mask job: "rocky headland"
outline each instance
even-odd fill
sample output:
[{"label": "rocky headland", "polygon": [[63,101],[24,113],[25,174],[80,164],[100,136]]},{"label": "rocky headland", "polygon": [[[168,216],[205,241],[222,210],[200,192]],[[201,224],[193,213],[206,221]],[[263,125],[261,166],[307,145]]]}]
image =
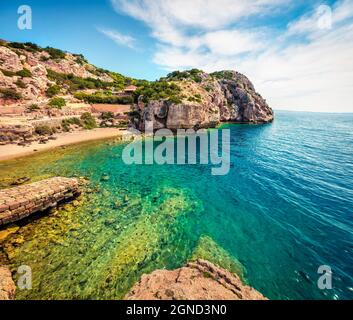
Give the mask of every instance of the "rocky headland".
[{"label": "rocky headland", "polygon": [[174,270],[157,270],[147,275],[143,275],[141,279],[130,291],[124,299],[131,300],[267,300],[263,295],[254,289],[244,284],[238,276],[205,260],[198,259],[194,262],[190,262],[184,267]]},{"label": "rocky headland", "polygon": [[[274,118],[273,111],[259,93],[256,92],[254,86],[247,77],[235,71],[224,71],[208,74],[200,70],[195,69],[189,71],[172,73],[158,83],[147,90],[141,90],[141,94],[138,99],[135,122],[140,129],[143,130],[147,121],[153,124],[154,129],[168,128],[173,130],[181,128],[184,129],[213,128],[223,122],[250,123],[258,124],[271,122]],[[158,88],[164,88],[164,91],[171,96],[159,95]],[[156,92],[150,97],[150,93],[154,88]]]}]

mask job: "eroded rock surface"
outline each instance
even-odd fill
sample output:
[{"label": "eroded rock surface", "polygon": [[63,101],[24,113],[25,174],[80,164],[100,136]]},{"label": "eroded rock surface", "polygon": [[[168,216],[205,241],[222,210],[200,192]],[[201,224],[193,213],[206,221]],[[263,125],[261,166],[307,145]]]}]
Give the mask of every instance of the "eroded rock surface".
[{"label": "eroded rock surface", "polygon": [[14,281],[13,281],[11,272],[8,268],[4,266],[0,266],[0,300],[13,300],[15,297],[16,287]]},{"label": "eroded rock surface", "polygon": [[199,259],[194,262],[190,262],[184,267],[172,271],[164,270],[157,270],[147,275],[143,275],[141,279],[131,290],[124,299],[133,300],[266,300],[266,298],[259,292],[243,283],[238,276],[207,261]]},{"label": "eroded rock surface", "polygon": [[173,103],[168,100],[150,101],[144,104],[140,98],[137,110],[140,114],[139,129],[143,130],[147,121],[152,122],[155,130],[163,128],[174,129],[187,129],[212,128],[223,122],[254,123],[254,124],[271,122],[274,117],[273,111],[259,93],[256,92],[254,86],[247,77],[235,71],[223,71],[212,74],[202,73],[197,76],[201,79],[197,82],[191,79],[174,80],[166,78],[166,81],[177,84],[181,90],[181,103]]}]

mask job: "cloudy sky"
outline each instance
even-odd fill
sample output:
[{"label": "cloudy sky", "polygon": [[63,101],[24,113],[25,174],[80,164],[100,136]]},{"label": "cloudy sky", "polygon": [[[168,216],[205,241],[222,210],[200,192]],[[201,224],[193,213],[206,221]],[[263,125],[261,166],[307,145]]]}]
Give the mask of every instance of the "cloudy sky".
[{"label": "cloudy sky", "polygon": [[310,0],[122,0],[60,1],[56,2],[40,0],[26,1],[33,8],[33,30],[21,31],[16,28],[16,7],[22,1],[12,0],[0,0],[0,37],[15,41],[32,41],[44,46],[49,45],[84,54],[93,64],[139,78],[156,79],[173,70],[199,68],[208,71],[234,69],[247,75],[254,83],[257,89],[275,109],[333,112],[353,112],[353,31],[353,0],[322,1]]}]

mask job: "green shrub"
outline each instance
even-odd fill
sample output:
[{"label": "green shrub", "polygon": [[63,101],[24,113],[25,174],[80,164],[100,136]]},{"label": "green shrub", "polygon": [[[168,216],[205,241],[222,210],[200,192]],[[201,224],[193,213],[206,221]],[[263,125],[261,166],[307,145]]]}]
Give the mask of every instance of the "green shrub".
[{"label": "green shrub", "polygon": [[80,119],[75,117],[71,117],[73,118],[70,118],[62,120],[61,127],[62,125],[63,130],[67,132],[70,131],[70,125],[76,125],[82,127],[83,125]]},{"label": "green shrub", "polygon": [[105,120],[110,120],[114,118],[114,113],[112,112],[102,112],[100,116],[100,119]]},{"label": "green shrub", "polygon": [[24,77],[31,77],[32,75],[32,74],[29,69],[24,68],[24,69],[17,72],[15,73],[19,76]]},{"label": "green shrub", "polygon": [[49,135],[53,134],[53,129],[50,127],[46,125],[40,125],[35,128],[35,133],[39,135]]},{"label": "green shrub", "polygon": [[54,48],[50,47],[46,47],[44,50],[50,55],[51,59],[65,59],[66,55],[64,51]]},{"label": "green shrub", "polygon": [[19,49],[26,49],[25,45],[23,43],[15,42],[10,42],[8,45],[9,47]]},{"label": "green shrub", "polygon": [[46,91],[46,95],[49,97],[53,97],[58,94],[60,93],[60,86],[56,85],[52,85],[54,86],[50,86]]},{"label": "green shrub", "polygon": [[201,76],[199,75],[203,73],[203,71],[198,69],[191,69],[193,70],[183,71],[175,71],[167,75],[167,79],[170,80],[174,81],[187,80],[191,80],[200,83],[202,80]]},{"label": "green shrub", "polygon": [[16,73],[14,72],[1,69],[0,70],[5,76],[10,77],[16,76]]},{"label": "green shrub", "polygon": [[92,115],[92,114],[88,112],[81,114],[81,120],[82,124],[85,129],[93,129],[97,127],[97,124],[95,119]]},{"label": "green shrub", "polygon": [[0,46],[7,46],[7,42],[4,40],[0,39]]},{"label": "green shrub", "polygon": [[24,89],[28,86],[22,81],[23,80],[18,79],[15,84],[17,85],[17,87]]},{"label": "green shrub", "polygon": [[15,90],[11,89],[0,88],[0,96],[5,99],[14,100],[20,100],[22,97],[22,95]]},{"label": "green shrub", "polygon": [[47,69],[47,75],[50,80],[54,81],[58,84],[68,86],[70,91],[73,92],[80,90],[89,89],[103,89],[111,87],[112,83],[102,81],[98,79],[88,78],[83,78],[72,75],[74,74],[69,74],[59,73],[54,71],[50,69]]},{"label": "green shrub", "polygon": [[49,106],[51,106],[51,107],[60,109],[66,105],[66,102],[64,98],[58,97],[54,97],[56,98],[52,98],[49,102]]},{"label": "green shrub", "polygon": [[23,44],[25,45],[25,46],[28,51],[34,52],[38,52],[42,51],[42,48],[38,46],[38,45],[31,42],[27,42]]},{"label": "green shrub", "polygon": [[31,104],[31,105],[27,107],[27,109],[29,112],[33,112],[38,110],[40,109],[38,105],[39,104]]},{"label": "green shrub", "polygon": [[136,98],[141,95],[143,96],[143,102],[147,103],[152,100],[160,100],[162,99],[167,100],[173,103],[181,103],[182,99],[181,90],[177,84],[173,83],[164,80],[160,80],[155,82],[151,82],[137,89],[135,93]]},{"label": "green shrub", "polygon": [[100,92],[93,94],[87,94],[83,92],[78,92],[74,94],[74,97],[87,103],[92,104],[96,103],[99,104],[131,104],[134,102],[134,98],[131,96],[114,96],[110,94],[106,94],[102,92]]},{"label": "green shrub", "polygon": [[74,56],[76,57],[75,62],[81,65],[87,64],[88,62],[86,58],[81,54],[75,54]]}]

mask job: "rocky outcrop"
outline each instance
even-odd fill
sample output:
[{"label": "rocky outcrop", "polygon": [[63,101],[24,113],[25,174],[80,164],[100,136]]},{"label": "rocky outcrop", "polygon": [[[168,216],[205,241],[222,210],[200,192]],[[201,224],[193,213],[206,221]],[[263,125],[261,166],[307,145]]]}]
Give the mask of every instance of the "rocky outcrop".
[{"label": "rocky outcrop", "polygon": [[273,112],[264,99],[255,90],[254,86],[246,76],[234,71],[224,71],[211,74],[201,73],[197,82],[190,79],[185,79],[176,81],[168,80],[176,83],[180,87],[181,91],[180,95],[182,99],[180,103],[172,103],[167,99],[156,101],[150,101],[146,104],[142,102],[142,96],[140,100],[136,111],[140,114],[138,125],[139,129],[144,130],[146,121],[152,121],[154,129],[168,128],[170,129],[207,128],[214,127],[223,122],[254,123],[254,124],[271,122],[274,116]]},{"label": "rocky outcrop", "polygon": [[8,268],[4,266],[0,266],[0,300],[13,300],[15,297],[16,287],[14,281],[13,281],[11,272]]},{"label": "rocky outcrop", "polygon": [[184,267],[172,271],[164,270],[157,270],[148,275],[143,275],[141,279],[131,290],[124,299],[133,300],[266,300],[266,298],[259,292],[243,283],[238,276],[207,261],[198,259],[194,262],[190,262]]},{"label": "rocky outcrop", "polygon": [[30,184],[18,186],[13,188],[0,190],[0,226],[20,220],[27,217],[32,214],[38,212],[43,211],[49,208],[57,206],[58,203],[72,198],[76,196],[80,193],[78,180],[61,177],[55,177]]},{"label": "rocky outcrop", "polygon": [[[0,105],[8,105],[39,104],[43,102],[48,102],[48,98],[45,91],[56,83],[47,77],[47,70],[51,70],[61,74],[72,75],[85,79],[87,78],[96,79],[106,82],[113,82],[113,79],[106,73],[102,72],[98,75],[96,67],[78,59],[77,55],[69,53],[65,53],[65,58],[54,59],[43,49],[32,50],[29,46],[27,49],[10,47],[3,41],[0,45],[0,89],[11,90],[17,93],[21,98],[19,99],[3,98],[0,91]],[[30,72],[31,76],[25,76],[21,73],[24,69]],[[62,87],[62,94],[65,93],[67,88]]]}]

